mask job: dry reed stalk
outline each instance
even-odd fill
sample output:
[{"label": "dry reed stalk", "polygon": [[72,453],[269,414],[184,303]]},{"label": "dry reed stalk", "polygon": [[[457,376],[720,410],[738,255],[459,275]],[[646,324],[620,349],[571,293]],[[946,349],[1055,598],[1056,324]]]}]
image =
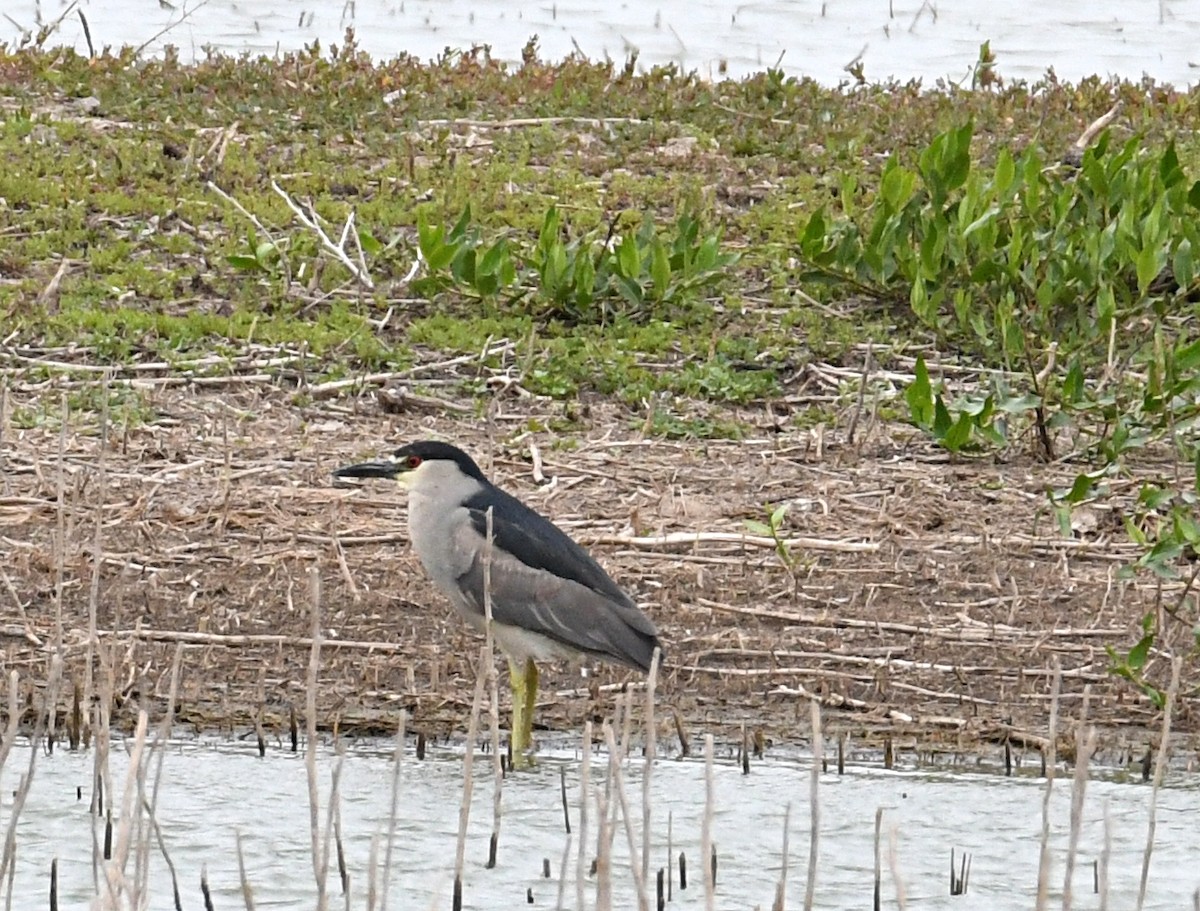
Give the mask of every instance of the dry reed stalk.
[{"label": "dry reed stalk", "polygon": [[490,657],[489,646],[485,645],[480,649],[479,662],[463,763],[463,792],[459,811],[458,832],[456,845],[454,890],[452,904],[454,911],[462,911],[462,876],[465,854],[465,846],[473,788],[472,772],[475,743],[478,731],[478,722],[486,679],[483,668]]},{"label": "dry reed stalk", "polygon": [[580,804],[578,825],[579,837],[576,871],[576,911],[585,911],[584,890],[586,877],[588,806],[590,794],[590,763],[592,736],[592,723],[589,719],[584,726],[580,772]]},{"label": "dry reed stalk", "polygon": [[139,907],[135,881],[131,886],[125,874],[125,869],[133,837],[134,827],[140,815],[141,802],[137,797],[143,790],[145,770],[142,763],[148,724],[148,717],[146,711],[140,709],[128,763],[115,834],[115,843],[111,858],[104,866],[106,893],[101,900],[102,907],[115,909],[120,908],[122,895],[128,896],[130,908]]},{"label": "dry reed stalk", "polygon": [[714,911],[715,903],[715,887],[711,859],[713,851],[712,829],[715,812],[714,755],[714,741],[712,733],[705,735],[705,804],[701,835],[701,862],[703,873],[706,911]]},{"label": "dry reed stalk", "polygon": [[784,911],[786,898],[786,885],[789,857],[789,830],[791,802],[786,805],[783,825],[781,873],[777,886],[772,911]]},{"label": "dry reed stalk", "polygon": [[[393,768],[391,794],[383,873],[384,877],[381,892],[380,907],[381,911],[386,911],[388,899],[398,814],[398,808],[400,788],[401,764],[403,756],[407,712],[402,710],[399,717],[393,761]],[[374,910],[374,890],[376,882],[376,872],[373,854],[369,876],[368,909]],[[374,841],[371,850],[374,852]]]},{"label": "dry reed stalk", "polygon": [[348,910],[351,895],[348,878],[345,868],[340,831],[340,779],[345,757],[345,743],[339,738],[336,744],[337,757],[331,778],[331,788],[327,808],[322,853],[320,860],[322,870],[328,873],[331,850],[331,835],[334,839],[339,863],[340,880],[343,888],[343,894]]},{"label": "dry reed stalk", "polygon": [[815,700],[810,702],[813,743],[813,757],[810,778],[810,837],[808,865],[804,904],[805,911],[812,911],[814,897],[819,843],[820,817],[819,792],[819,782],[823,753],[822,721],[819,701]]},{"label": "dry reed stalk", "polygon": [[624,777],[621,760],[622,754],[618,752],[612,728],[605,726],[605,732],[607,745],[613,760],[610,765],[618,807],[621,814],[627,839],[632,873],[636,891],[639,911],[649,911],[649,899],[646,887],[646,880],[637,861],[637,848],[624,785]]},{"label": "dry reed stalk", "polygon": [[1097,890],[1099,894],[1099,911],[1108,911],[1109,883],[1109,866],[1111,857],[1112,837],[1112,829],[1109,802],[1106,797],[1103,811],[1104,833],[1103,844],[1099,860]]},{"label": "dry reed stalk", "polygon": [[1172,662],[1172,673],[1165,700],[1158,756],[1156,757],[1149,811],[1147,833],[1137,900],[1136,911],[1143,911],[1155,836],[1158,793],[1165,775],[1169,752],[1169,743],[1173,710],[1179,687],[1183,658],[1177,655]]},{"label": "dry reed stalk", "polygon": [[252,888],[247,876],[245,864],[242,833],[238,831],[235,836],[240,886],[246,911],[255,911],[255,906]]},{"label": "dry reed stalk", "polygon": [[486,514],[486,533],[483,560],[485,627],[485,648],[488,656],[486,670],[489,698],[489,719],[494,777],[493,794],[493,828],[489,843],[489,851],[486,869],[492,869],[496,866],[498,846],[502,816],[502,800],[504,773],[504,758],[500,748],[499,708],[498,695],[498,677],[495,659],[491,570],[493,557],[494,535],[494,520],[493,507],[488,507]]},{"label": "dry reed stalk", "polygon": [[15,741],[20,715],[19,676],[17,671],[11,670],[8,676],[9,685],[7,722],[3,738],[0,742],[0,771],[2,771],[6,762],[12,746]]},{"label": "dry reed stalk", "polygon": [[[91,579],[88,600],[88,632],[84,668],[84,688],[83,705],[90,705],[93,693],[93,659],[98,640],[97,635],[97,618],[99,602],[101,569],[103,565],[103,535],[107,466],[106,461],[109,418],[109,399],[111,371],[106,370],[101,381],[101,406],[99,436],[99,446],[96,468],[97,479],[96,486],[98,492],[95,513]],[[79,732],[80,741],[86,743],[90,738],[83,732]],[[86,711],[82,717],[86,725],[88,717]]]},{"label": "dry reed stalk", "polygon": [[56,527],[54,545],[54,556],[55,588],[54,601],[55,623],[54,647],[55,653],[61,655],[63,651],[63,628],[62,605],[65,579],[66,519],[65,486],[65,462],[66,440],[69,413],[68,398],[64,395],[61,400],[60,419],[60,430],[58,440],[56,483]]},{"label": "dry reed stalk", "polygon": [[658,671],[661,660],[661,650],[656,647],[653,652],[651,664],[646,683],[645,699],[644,736],[644,755],[642,789],[642,843],[641,874],[643,882],[648,882],[650,870],[651,838],[651,784],[653,768],[656,762],[656,731],[654,705]]},{"label": "dry reed stalk", "polygon": [[567,872],[572,844],[572,835],[567,833],[563,851],[560,860],[560,868],[557,887],[556,902],[555,907],[557,911],[565,911],[564,901],[565,895]]},{"label": "dry reed stalk", "polygon": [[1069,838],[1064,874],[1063,897],[1063,911],[1070,911],[1072,900],[1072,882],[1078,851],[1078,844],[1082,828],[1083,805],[1089,776],[1089,763],[1096,746],[1097,734],[1094,728],[1086,725],[1088,717],[1091,689],[1089,684],[1084,690],[1081,714],[1076,731],[1076,744],[1075,771],[1072,792]]},{"label": "dry reed stalk", "polygon": [[[151,759],[155,764],[154,780],[149,801],[144,806],[149,822],[170,872],[177,906],[179,893],[178,882],[173,863],[168,855],[157,822],[157,812],[159,789],[163,780],[163,764],[166,745],[171,735],[180,681],[183,648],[180,644],[175,650],[172,662],[167,707],[157,731],[151,749]],[[146,893],[149,887],[149,839],[142,839],[139,844],[135,878],[141,892]]]},{"label": "dry reed stalk", "polygon": [[[596,862],[596,890],[595,911],[612,911],[611,842],[612,825],[609,814],[609,798],[597,787],[596,792],[597,816],[599,821]],[[610,753],[608,774],[611,778],[613,761]]]},{"label": "dry reed stalk", "polygon": [[325,911],[327,906],[326,889],[327,867],[322,863],[316,755],[317,742],[316,697],[322,635],[320,624],[321,588],[319,571],[313,566],[308,571],[312,645],[306,683],[306,734],[307,738],[305,764],[309,802],[310,844],[312,862],[317,888],[317,911]]},{"label": "dry reed stalk", "polygon": [[893,825],[889,831],[889,848],[888,852],[889,868],[895,885],[897,905],[900,911],[906,911],[906,891],[901,874],[897,846],[897,828]]},{"label": "dry reed stalk", "polygon": [[378,875],[379,871],[378,856],[380,838],[378,832],[372,836],[368,856],[368,866],[367,875],[368,879],[367,890],[367,911],[375,911],[379,895],[378,890]]},{"label": "dry reed stalk", "polygon": [[1057,654],[1053,662],[1054,674],[1052,680],[1046,763],[1046,785],[1043,797],[1042,818],[1039,858],[1039,869],[1037,886],[1036,911],[1044,911],[1048,897],[1050,866],[1050,807],[1055,777],[1057,733],[1059,703],[1061,688],[1061,666]]},{"label": "dry reed stalk", "polygon": [[[27,768],[11,795],[10,817],[5,836],[2,855],[0,855],[0,880],[8,879],[8,903],[11,907],[11,892],[15,870],[16,844],[16,828],[33,781],[38,756],[48,729],[48,719],[55,713],[62,675],[62,660],[57,654],[51,660],[44,704],[36,717],[33,734],[30,739],[30,754]],[[10,676],[10,702],[9,731],[6,735],[0,764],[1,768],[14,738],[18,713],[12,709],[18,704],[17,690],[19,682],[15,670]]]},{"label": "dry reed stalk", "polygon": [[111,807],[106,811],[106,800],[110,805],[113,792],[109,759],[111,744],[111,709],[115,693],[114,664],[111,649],[100,649],[102,672],[100,695],[95,706],[93,776],[91,801],[89,811],[91,817],[93,893],[99,895],[104,860],[100,840],[100,827],[107,825],[111,815]]},{"label": "dry reed stalk", "polygon": [[881,826],[884,811],[882,807],[877,807],[875,814],[874,843],[874,874],[873,907],[874,911],[881,911],[882,904],[881,887],[882,883],[881,866]]}]

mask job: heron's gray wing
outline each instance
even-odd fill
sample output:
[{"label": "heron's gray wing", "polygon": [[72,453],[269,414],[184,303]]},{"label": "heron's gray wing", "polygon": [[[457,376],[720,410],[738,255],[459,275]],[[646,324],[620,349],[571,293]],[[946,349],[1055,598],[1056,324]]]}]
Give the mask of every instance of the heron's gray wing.
[{"label": "heron's gray wing", "polygon": [[[557,577],[574,581],[614,601],[633,607],[633,602],[586,551],[550,521],[515,498],[494,486],[490,486],[466,502],[475,530],[482,539],[487,533],[487,508],[491,507],[493,514],[493,539],[495,548],[508,554],[529,567],[544,570]],[[649,625],[644,631],[654,633],[653,625]]]},{"label": "heron's gray wing", "polygon": [[[649,666],[654,648],[659,645],[655,625],[625,596],[615,599],[576,580],[521,560],[502,547],[494,527],[494,543],[490,572],[493,618],[498,623],[544,636],[571,649],[646,670]],[[461,594],[469,600],[478,614],[484,614],[484,554],[481,538],[472,526],[463,525],[456,534],[473,540],[455,542],[461,548],[478,548],[470,567],[456,580]]]}]

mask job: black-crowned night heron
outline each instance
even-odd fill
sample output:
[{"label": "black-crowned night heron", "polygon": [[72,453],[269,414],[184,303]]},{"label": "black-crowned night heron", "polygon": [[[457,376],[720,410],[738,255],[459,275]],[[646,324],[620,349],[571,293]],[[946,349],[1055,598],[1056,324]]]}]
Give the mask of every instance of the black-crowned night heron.
[{"label": "black-crowned night heron", "polygon": [[492,511],[492,541],[490,579],[494,639],[508,658],[513,694],[512,755],[518,762],[530,746],[538,680],[535,660],[589,656],[648,671],[659,640],[656,627],[589,554],[550,521],[491,483],[466,453],[447,443],[428,441],[404,445],[387,461],[352,465],[333,472],[336,478],[392,478],[409,491],[408,510],[409,533],[415,552],[434,583],[473,627],[484,632],[486,621],[484,597],[488,510]]}]

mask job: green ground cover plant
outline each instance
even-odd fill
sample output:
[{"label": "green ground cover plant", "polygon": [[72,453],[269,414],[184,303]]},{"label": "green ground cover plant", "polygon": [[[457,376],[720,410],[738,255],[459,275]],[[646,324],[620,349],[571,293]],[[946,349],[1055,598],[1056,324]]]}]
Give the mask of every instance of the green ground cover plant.
[{"label": "green ground cover plant", "polygon": [[[523,389],[569,402],[593,394],[621,403],[630,424],[660,437],[697,439],[800,430],[850,414],[867,394],[957,458],[1067,460],[1076,482],[1045,493],[1048,513],[1066,534],[1077,512],[1104,502],[1133,462],[1169,454],[1162,476],[1145,485],[1123,527],[1145,550],[1128,571],[1185,576],[1194,551],[1200,343],[1196,317],[1200,144],[1190,130],[1200,95],[1147,82],[1006,83],[994,54],[983,52],[974,87],[854,81],[828,88],[772,70],[739,82],[710,83],[672,68],[540,60],[532,43],[521,66],[502,65],[481,48],[425,63],[406,57],[375,64],[348,39],[341,46],[269,58],[144,59],[127,50],[87,57],[64,49],[0,48],[0,336],[8,346],[85,352],[90,363],[121,368],[144,358],[198,362],[219,373],[252,344],[299,352],[313,381],[405,367],[430,350],[446,356],[478,354],[498,339],[511,340]],[[878,368],[908,371],[901,388],[865,374],[818,407],[787,406],[808,363],[858,367],[866,343]],[[1143,683],[1144,636],[1164,635],[1157,616],[1132,649],[1113,651],[1113,669]],[[1118,116],[1086,147],[1064,160],[1082,129],[1115,106]],[[153,408],[133,396],[116,403],[123,421],[153,420]],[[956,385],[942,366],[978,367],[977,382]],[[464,379],[463,392],[484,401],[488,388]],[[784,418],[760,417],[780,403]]]}]

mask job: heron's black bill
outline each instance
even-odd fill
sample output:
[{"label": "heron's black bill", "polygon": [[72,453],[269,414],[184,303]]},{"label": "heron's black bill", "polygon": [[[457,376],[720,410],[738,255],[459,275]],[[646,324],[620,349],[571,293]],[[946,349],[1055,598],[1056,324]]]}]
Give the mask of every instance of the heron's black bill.
[{"label": "heron's black bill", "polygon": [[394,462],[372,462],[356,464],[338,469],[333,472],[333,477],[338,479],[347,478],[379,478],[394,479],[399,473],[399,466]]}]

